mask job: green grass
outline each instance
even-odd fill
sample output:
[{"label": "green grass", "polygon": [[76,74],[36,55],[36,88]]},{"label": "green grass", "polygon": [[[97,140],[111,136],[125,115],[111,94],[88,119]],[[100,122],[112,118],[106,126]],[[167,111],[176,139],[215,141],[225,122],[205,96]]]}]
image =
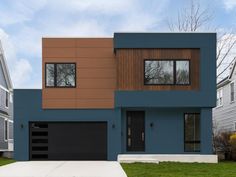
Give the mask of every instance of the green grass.
[{"label": "green grass", "polygon": [[153,164],[143,163],[125,164],[121,164],[123,168],[128,176],[129,177],[236,177],[236,162],[221,162],[217,164],[205,164],[193,163],[189,164],[185,163],[167,163]]},{"label": "green grass", "polygon": [[0,157],[0,166],[1,166],[15,162],[16,161],[12,159],[4,158]]}]

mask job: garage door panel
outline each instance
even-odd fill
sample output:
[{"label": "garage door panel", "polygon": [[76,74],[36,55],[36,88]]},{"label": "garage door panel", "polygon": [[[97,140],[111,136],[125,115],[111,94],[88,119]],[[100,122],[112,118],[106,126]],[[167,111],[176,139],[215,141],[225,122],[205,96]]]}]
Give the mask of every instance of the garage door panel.
[{"label": "garage door panel", "polygon": [[[48,147],[47,151],[44,151],[47,156],[47,160],[107,160],[107,122],[60,122],[56,123],[48,122],[48,132],[43,134],[47,134],[48,142]],[[39,152],[34,151],[35,147],[35,143],[31,143],[31,159],[34,159],[33,156]],[[31,141],[38,142],[34,140],[34,130],[31,130]],[[37,133],[38,136],[41,133]],[[45,154],[43,157],[46,158]],[[38,129],[37,132],[40,132]]]}]

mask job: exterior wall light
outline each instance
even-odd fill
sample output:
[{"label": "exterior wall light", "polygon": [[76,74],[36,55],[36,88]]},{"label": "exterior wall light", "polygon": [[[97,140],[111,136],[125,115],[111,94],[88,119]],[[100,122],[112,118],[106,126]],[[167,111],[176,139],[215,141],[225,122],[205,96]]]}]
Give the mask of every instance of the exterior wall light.
[{"label": "exterior wall light", "polygon": [[152,121],[150,124],[151,129],[154,125],[154,123]]},{"label": "exterior wall light", "polygon": [[115,128],[115,124],[113,122],[112,126],[113,130]]}]

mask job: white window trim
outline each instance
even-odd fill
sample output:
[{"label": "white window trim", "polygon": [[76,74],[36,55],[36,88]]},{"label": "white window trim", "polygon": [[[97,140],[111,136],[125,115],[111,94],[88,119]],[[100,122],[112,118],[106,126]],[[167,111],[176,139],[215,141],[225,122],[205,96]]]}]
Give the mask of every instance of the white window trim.
[{"label": "white window trim", "polygon": [[[9,105],[10,101],[9,102],[10,97],[9,99],[10,95],[9,97],[10,93],[9,92],[5,92],[5,108],[8,109],[9,109]],[[6,105],[6,98],[8,95],[8,105]],[[6,93],[7,93],[7,94],[6,95]]]},{"label": "white window trim", "polygon": [[[6,88],[1,85],[0,84],[0,88],[7,92],[9,96],[8,101],[8,105],[7,107],[5,102],[5,108],[8,109],[9,109],[9,105],[10,101],[9,102],[10,96],[10,91]],[[6,94],[5,95],[6,97]],[[6,101],[6,100],[5,99],[5,101]]]},{"label": "white window trim", "polygon": [[[230,84],[230,103],[234,103],[235,101],[235,82],[233,80]],[[234,91],[234,100],[232,102],[231,97],[231,86],[232,82],[234,85],[234,89],[233,87]]]},{"label": "white window trim", "polygon": [[9,102],[12,103],[13,103],[13,96],[11,92],[9,94]]},{"label": "white window trim", "polygon": [[217,105],[216,108],[224,107],[223,106],[223,100],[224,102],[223,95],[223,88],[221,88],[217,90],[217,93],[221,91],[222,91],[222,104],[221,105]]},{"label": "white window trim", "polygon": [[[9,134],[9,127],[8,120],[6,119],[4,119],[4,141],[7,142],[8,142]],[[5,139],[6,135],[5,132],[6,134],[6,129],[5,131],[6,127],[5,124],[7,121],[7,139]]]},{"label": "white window trim", "polygon": [[1,85],[0,84],[0,88],[9,93],[10,91],[6,88]]},{"label": "white window trim", "polygon": [[9,120],[8,118],[8,141],[11,140],[15,140],[10,138],[9,139],[10,128],[9,123],[12,123],[13,125],[13,132],[14,130],[14,125],[13,120]]}]

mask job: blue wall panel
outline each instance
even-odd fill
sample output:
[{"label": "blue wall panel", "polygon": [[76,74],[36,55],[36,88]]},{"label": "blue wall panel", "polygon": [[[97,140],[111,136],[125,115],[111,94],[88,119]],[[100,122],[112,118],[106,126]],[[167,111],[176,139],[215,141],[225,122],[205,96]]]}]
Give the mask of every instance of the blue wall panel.
[{"label": "blue wall panel", "polygon": [[[201,111],[201,108],[180,108],[182,109],[174,108],[142,108],[136,109],[132,108],[128,109],[122,109],[122,153],[146,153],[150,154],[154,153],[163,154],[185,154],[184,149],[184,113],[203,113],[203,116],[201,116],[201,121],[202,123],[200,128],[202,133],[201,139],[202,143],[201,150],[200,154],[212,154],[212,149],[211,140],[208,135],[210,134],[211,128],[208,127],[210,118],[209,109]],[[134,110],[145,111],[145,152],[127,152],[126,149],[127,144],[126,143],[126,111],[131,111]],[[153,123],[153,127],[150,126],[150,123]]]},{"label": "blue wall panel", "polygon": [[[120,109],[108,110],[98,109],[90,110],[92,109],[82,110],[42,110],[42,103],[41,90],[14,90],[14,116],[15,114],[14,130],[15,142],[14,140],[15,156],[15,160],[29,160],[29,126],[29,121],[107,121],[108,125],[108,160],[116,160],[118,152],[120,154],[121,142],[120,132],[121,128],[121,114]],[[112,128],[112,124],[115,124],[115,128]],[[20,127],[23,126],[23,128]]]},{"label": "blue wall panel", "polygon": [[[126,151],[126,110],[141,110],[145,111],[145,138],[146,148],[144,153],[174,154],[176,153],[181,154],[185,153],[184,150],[184,113],[201,113],[201,154],[212,154],[211,133],[211,108],[125,108],[105,110],[93,110],[89,109],[85,110],[45,110],[41,109],[41,90],[14,90],[15,121],[14,126],[15,130],[14,132],[15,140],[14,138],[15,158],[17,160],[29,160],[29,128],[28,126],[30,121],[107,121],[108,125],[108,160],[116,160],[119,153],[131,153]],[[154,127],[150,127],[150,123],[154,123]],[[114,123],[115,128],[111,128]]]},{"label": "blue wall panel", "polygon": [[200,49],[200,89],[193,91],[116,91],[115,98],[115,103],[116,107],[184,107],[216,107],[216,33],[114,33],[114,46],[115,50],[121,49],[138,48],[140,49],[145,48],[173,48],[177,49],[186,48],[196,48]]},{"label": "blue wall panel", "polygon": [[[143,153],[158,153],[163,154],[184,153],[184,120],[183,116],[185,112],[201,112],[201,154],[212,154],[212,142],[211,138],[212,132],[212,115],[211,108],[215,107],[216,99],[216,33],[114,33],[114,46],[115,50],[122,48],[200,48],[200,89],[192,91],[115,91],[115,109],[52,109],[42,110],[42,90],[14,90],[14,138],[15,160],[29,160],[29,128],[28,126],[30,121],[107,121],[108,125],[108,160],[116,160],[118,153],[126,153],[126,118],[125,114],[126,110],[144,110],[146,114],[146,122],[145,126],[146,130],[145,140],[146,144],[146,151]],[[111,128],[114,123],[115,128]],[[154,126],[150,127],[151,122]]]}]

